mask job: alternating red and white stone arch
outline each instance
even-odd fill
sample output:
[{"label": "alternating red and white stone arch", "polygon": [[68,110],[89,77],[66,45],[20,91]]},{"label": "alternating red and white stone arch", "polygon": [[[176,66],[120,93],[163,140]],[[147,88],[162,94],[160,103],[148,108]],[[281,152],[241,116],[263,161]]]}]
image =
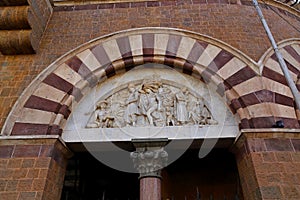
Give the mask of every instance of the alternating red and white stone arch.
[{"label": "alternating red and white stone arch", "polygon": [[[275,116],[276,120],[281,120],[285,121],[285,125],[289,127],[295,127],[294,125],[297,124],[297,117],[300,121],[300,115],[298,110],[295,116],[295,104],[292,93],[289,87],[278,62],[275,53],[271,47],[262,57],[259,62],[260,72],[262,79],[263,90],[265,94],[265,100],[263,103],[266,107],[270,108],[266,111],[269,116]],[[300,91],[300,80],[299,82],[300,74],[300,39],[288,39],[290,40],[280,41],[278,47],[286,63],[290,73],[291,77],[296,84],[299,91]],[[296,125],[296,129],[300,127]]]},{"label": "alternating red and white stone arch", "polygon": [[[36,78],[19,99],[8,117],[2,135],[36,135],[61,134],[65,123],[72,111],[72,107],[78,102],[96,85],[117,74],[121,74],[141,64],[148,63],[158,63],[167,65],[174,68],[183,73],[191,75],[207,83],[214,83],[219,94],[226,97],[226,104],[230,107],[233,113],[239,115],[241,128],[263,127],[267,128],[271,126],[274,120],[274,116],[270,116],[268,112],[264,112],[265,106],[262,100],[268,91],[264,88],[257,64],[241,52],[218,40],[192,32],[175,29],[159,28],[142,28],[114,33],[91,41],[64,55],[45,70]],[[295,113],[287,116],[291,119],[291,126],[299,126],[292,122],[296,120]],[[267,123],[260,123],[261,119],[271,118],[273,119]],[[293,111],[293,106],[291,105],[285,108],[287,112]]]}]

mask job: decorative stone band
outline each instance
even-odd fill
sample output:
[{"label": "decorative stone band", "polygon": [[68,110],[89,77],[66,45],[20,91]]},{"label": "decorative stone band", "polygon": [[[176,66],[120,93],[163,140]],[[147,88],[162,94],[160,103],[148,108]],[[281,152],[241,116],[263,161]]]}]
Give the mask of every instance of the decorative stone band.
[{"label": "decorative stone band", "polygon": [[165,167],[167,164],[168,156],[167,152],[162,149],[164,148],[160,148],[158,149],[145,149],[145,151],[136,151],[131,153],[130,156],[131,157],[133,161],[134,167],[140,174],[140,178],[149,177],[160,177],[160,173],[161,169]]},{"label": "decorative stone band", "polygon": [[[27,90],[20,99],[8,118],[2,133],[6,135],[51,134],[61,134],[65,123],[74,106],[96,85],[113,76],[124,73],[139,65],[146,63],[155,63],[164,64],[180,72],[193,76],[206,83],[215,86],[215,91],[226,99],[226,103],[232,111],[240,120],[240,128],[271,128],[277,120],[282,119],[288,128],[298,128],[299,125],[291,92],[286,83],[281,78],[279,69],[275,68],[275,73],[265,66],[261,77],[256,63],[242,53],[220,41],[190,32],[175,29],[146,28],[117,33],[90,42],[60,59],[45,71]],[[299,74],[300,58],[300,41],[284,48],[285,52],[284,57],[290,63],[289,68],[295,74]]]}]

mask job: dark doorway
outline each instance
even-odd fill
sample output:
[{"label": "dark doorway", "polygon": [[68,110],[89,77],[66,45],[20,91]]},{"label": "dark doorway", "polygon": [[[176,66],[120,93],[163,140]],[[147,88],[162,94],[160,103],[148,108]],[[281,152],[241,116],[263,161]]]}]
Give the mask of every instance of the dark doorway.
[{"label": "dark doorway", "polygon": [[[162,199],[167,200],[243,200],[239,179],[238,172],[234,155],[228,150],[233,141],[224,139],[218,141],[214,149],[205,157],[201,159],[198,158],[199,147],[202,141],[194,141],[188,150],[177,160],[162,170]],[[74,145],[70,145],[72,149],[78,150],[74,157],[69,160],[61,200],[139,200],[139,174],[121,172],[108,167],[100,162],[87,152]],[[120,146],[130,152],[135,151],[131,143],[125,143]],[[171,149],[168,150],[169,155],[173,154]],[[180,147],[180,142],[177,146]]]},{"label": "dark doorway", "polygon": [[61,200],[139,200],[139,185],[138,174],[132,174],[118,171],[110,168],[100,162],[88,153],[77,153],[70,161],[69,159]]},{"label": "dark doorway", "polygon": [[176,200],[240,200],[243,198],[239,181],[238,173],[235,160],[234,155],[226,149],[220,148],[212,150],[205,158],[199,159],[198,156],[199,149],[190,149],[185,152],[183,156],[163,170],[163,199]]}]

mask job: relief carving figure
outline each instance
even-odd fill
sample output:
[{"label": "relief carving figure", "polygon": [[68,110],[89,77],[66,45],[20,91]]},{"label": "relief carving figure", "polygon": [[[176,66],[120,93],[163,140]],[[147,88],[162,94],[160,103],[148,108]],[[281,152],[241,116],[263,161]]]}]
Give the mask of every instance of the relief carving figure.
[{"label": "relief carving figure", "polygon": [[114,126],[112,125],[113,123],[114,117],[110,115],[110,113],[107,109],[107,105],[108,105],[107,101],[100,101],[98,102],[97,103],[97,107],[94,113],[94,116],[87,125],[86,127],[89,128],[102,128],[106,127],[106,128]]},{"label": "relief carving figure", "polygon": [[86,127],[89,128],[106,128],[130,126],[172,126],[195,125],[216,125],[218,122],[214,119],[203,98],[191,92],[185,87],[181,89],[172,85],[164,84],[161,80],[154,77],[151,77],[138,84],[129,83],[127,88],[122,88],[117,92],[108,97],[103,100],[97,102],[97,106]]},{"label": "relief carving figure", "polygon": [[203,124],[215,125],[219,123],[217,121],[213,119],[211,112],[209,110],[206,105],[204,105],[202,111],[201,115],[203,116]]},{"label": "relief carving figure", "polygon": [[129,96],[126,103],[127,107],[124,114],[124,119],[126,123],[127,126],[131,126],[130,125],[134,126],[136,125],[137,117],[139,114],[138,106],[137,103],[139,98],[139,94],[137,90],[136,90],[134,85],[133,84],[129,84],[128,86]]},{"label": "relief carving figure", "polygon": [[175,102],[174,95],[171,90],[167,87],[161,87],[158,92],[161,100],[161,105],[159,105],[159,110],[161,110],[163,117],[164,122],[163,125],[170,126],[175,126],[174,106],[174,100]]},{"label": "relief carving figure", "polygon": [[181,125],[185,124],[188,120],[188,113],[187,109],[188,97],[189,92],[188,92],[187,88],[184,88],[181,90],[175,95],[176,99],[176,116],[178,124]]},{"label": "relief carving figure", "polygon": [[158,94],[157,93],[161,84],[160,82],[155,81],[151,81],[151,82],[143,84],[141,89],[138,91],[142,94],[140,96],[139,107],[142,114],[147,116],[148,121],[150,125],[154,125],[153,116],[154,111],[158,110],[159,107],[161,107],[161,100]]},{"label": "relief carving figure", "polygon": [[192,120],[194,124],[196,124],[201,125],[205,123],[204,117],[202,115],[202,110],[204,106],[204,104],[203,99],[198,99],[196,103],[194,103],[194,104],[191,111],[190,110],[189,116]]}]

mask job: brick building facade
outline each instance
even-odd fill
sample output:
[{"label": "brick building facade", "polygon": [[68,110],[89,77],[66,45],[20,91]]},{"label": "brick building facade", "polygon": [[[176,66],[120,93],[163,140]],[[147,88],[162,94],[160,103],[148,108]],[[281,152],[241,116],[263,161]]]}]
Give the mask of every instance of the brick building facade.
[{"label": "brick building facade", "polygon": [[[171,0],[149,1],[90,1],[86,3],[75,1],[62,2],[45,0],[5,0],[0,5],[0,106],[0,127],[2,131],[0,138],[0,199],[60,199],[68,161],[71,157],[78,154],[77,147],[63,139],[66,124],[76,105],[85,98],[90,90],[105,81],[127,72],[142,64],[149,63],[163,64],[172,68],[183,74],[194,77],[207,84],[212,83],[216,86],[215,93],[226,99],[224,103],[230,110],[238,125],[239,133],[234,139],[219,141],[222,148],[235,156],[236,173],[240,192],[235,197],[242,199],[300,199],[300,146],[299,125],[300,115],[290,89],[280,68],[270,43],[253,6],[251,1],[229,0],[187,1]],[[300,11],[277,1],[269,0],[259,2],[272,33],[286,62],[293,81],[299,89],[300,51]],[[171,198],[172,189],[165,184],[161,198]],[[149,179],[146,185],[161,184]],[[276,125],[280,121],[284,126]],[[162,172],[163,178],[168,179]]]}]

